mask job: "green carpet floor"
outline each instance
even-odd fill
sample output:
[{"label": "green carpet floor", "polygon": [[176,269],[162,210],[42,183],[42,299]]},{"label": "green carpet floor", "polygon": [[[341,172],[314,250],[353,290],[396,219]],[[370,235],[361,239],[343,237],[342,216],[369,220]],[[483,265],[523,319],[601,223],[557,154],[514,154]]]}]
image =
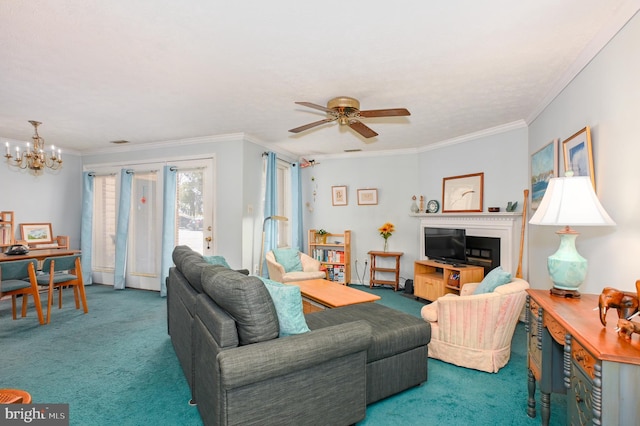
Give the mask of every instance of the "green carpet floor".
[{"label": "green carpet floor", "polygon": [[[42,327],[38,324],[33,306],[29,306],[28,317],[11,320],[11,304],[9,300],[0,301],[0,387],[25,389],[31,393],[34,403],[70,403],[70,425],[202,425],[197,409],[186,404],[190,397],[188,386],[166,332],[166,301],[155,292],[133,290],[115,291],[109,286],[94,285],[86,288],[90,312],[85,315],[74,307],[72,292],[66,289],[63,310],[53,309],[51,324]],[[366,417],[359,425],[540,425],[540,417],[531,420],[526,414],[527,384],[526,355],[526,339],[524,325],[519,324],[514,337],[511,362],[496,375],[458,367],[429,358],[428,382],[369,406]],[[381,304],[418,316],[422,303],[386,288],[355,287],[381,295]],[[556,425],[565,424],[566,401],[564,395],[553,395],[551,424]]]}]

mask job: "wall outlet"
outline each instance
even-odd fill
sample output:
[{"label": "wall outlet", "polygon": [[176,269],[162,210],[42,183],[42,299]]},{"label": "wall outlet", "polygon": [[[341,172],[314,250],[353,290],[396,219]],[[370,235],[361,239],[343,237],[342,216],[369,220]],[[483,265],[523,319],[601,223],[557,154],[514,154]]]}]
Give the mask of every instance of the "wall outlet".
[{"label": "wall outlet", "polygon": [[254,272],[253,270],[254,275],[260,274],[259,273],[259,264],[254,264]]}]

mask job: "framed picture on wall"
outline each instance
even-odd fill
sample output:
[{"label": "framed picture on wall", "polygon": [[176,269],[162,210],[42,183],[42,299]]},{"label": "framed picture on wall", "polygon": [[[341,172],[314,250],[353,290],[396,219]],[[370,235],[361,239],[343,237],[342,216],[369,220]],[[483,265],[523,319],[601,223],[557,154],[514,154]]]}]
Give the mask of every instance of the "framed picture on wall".
[{"label": "framed picture on wall", "polygon": [[537,209],[546,191],[550,179],[558,176],[558,149],[559,139],[555,139],[543,147],[531,156],[531,206],[532,210]]},{"label": "framed picture on wall", "polygon": [[332,186],[332,206],[347,206],[347,186]]},{"label": "framed picture on wall", "polygon": [[586,127],[574,134],[563,142],[564,166],[565,171],[573,171],[574,176],[589,176],[591,180],[592,184],[595,190],[595,182],[593,160],[592,147],[590,133],[590,126]]},{"label": "framed picture on wall", "polygon": [[483,206],[483,187],[484,173],[477,173],[465,175],[443,178],[443,190],[442,213],[453,212],[482,212]]},{"label": "framed picture on wall", "polygon": [[377,189],[358,189],[357,192],[358,201],[358,205],[378,205],[378,200]]}]

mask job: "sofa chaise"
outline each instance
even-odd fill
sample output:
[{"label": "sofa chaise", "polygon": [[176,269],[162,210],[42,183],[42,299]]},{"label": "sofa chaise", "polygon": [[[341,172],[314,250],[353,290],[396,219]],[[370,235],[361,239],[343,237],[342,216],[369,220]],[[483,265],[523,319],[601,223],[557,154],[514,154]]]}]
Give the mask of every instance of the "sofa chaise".
[{"label": "sofa chaise", "polygon": [[175,266],[170,269],[167,285],[168,333],[205,425],[262,424],[353,424],[365,418],[366,405],[426,381],[430,325],[421,319],[374,303],[355,305],[309,314],[304,317],[310,331],[285,337],[279,336],[279,321],[271,298],[262,280],[222,266],[206,263],[202,256],[185,246],[177,246],[172,254]]}]

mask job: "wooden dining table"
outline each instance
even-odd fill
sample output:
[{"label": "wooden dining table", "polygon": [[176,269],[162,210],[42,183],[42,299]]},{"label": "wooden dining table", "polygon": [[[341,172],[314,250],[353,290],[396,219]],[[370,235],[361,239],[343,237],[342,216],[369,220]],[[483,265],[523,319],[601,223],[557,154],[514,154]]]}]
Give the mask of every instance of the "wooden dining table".
[{"label": "wooden dining table", "polygon": [[80,250],[58,249],[31,249],[28,253],[19,255],[8,255],[4,253],[0,253],[0,262],[18,260],[32,259],[36,259],[40,261],[48,257],[65,256],[79,254],[82,252]]}]

